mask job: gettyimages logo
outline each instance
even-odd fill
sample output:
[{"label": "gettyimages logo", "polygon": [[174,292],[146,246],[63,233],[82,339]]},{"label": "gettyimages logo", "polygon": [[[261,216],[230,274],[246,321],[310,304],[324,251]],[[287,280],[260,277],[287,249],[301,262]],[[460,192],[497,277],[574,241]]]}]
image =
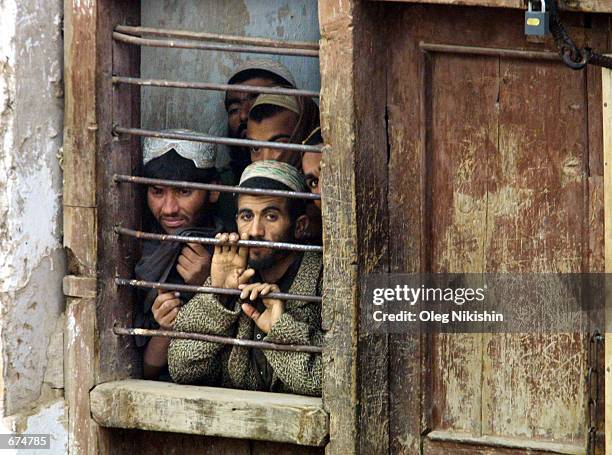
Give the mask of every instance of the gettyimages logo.
[{"label": "gettyimages logo", "polygon": [[[390,303],[403,303],[412,307],[428,302],[433,304],[440,303],[453,304],[460,307],[467,303],[476,302],[484,302],[487,289],[486,285],[478,288],[449,288],[427,287],[423,285],[417,289],[406,284],[402,285],[397,284],[394,288],[374,288],[372,292],[373,296],[372,304],[380,307]],[[440,312],[433,310],[424,310],[418,311],[411,310],[401,310],[397,313],[388,313],[383,309],[374,310],[372,315],[374,322],[432,322],[446,324],[453,322],[503,322],[503,314],[494,311],[458,310],[452,309],[452,305],[449,305],[450,310],[446,312]]]},{"label": "gettyimages logo", "polygon": [[592,331],[603,320],[605,296],[606,275],[602,274],[376,274],[368,277],[362,294],[361,321],[367,329],[376,332],[397,333],[420,332],[480,333],[530,332],[541,333],[580,332]]}]

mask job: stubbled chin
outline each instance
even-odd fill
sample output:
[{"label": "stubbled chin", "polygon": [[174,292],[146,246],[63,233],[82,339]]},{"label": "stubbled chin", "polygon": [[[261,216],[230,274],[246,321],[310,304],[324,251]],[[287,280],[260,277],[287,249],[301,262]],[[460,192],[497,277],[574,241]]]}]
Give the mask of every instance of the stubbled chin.
[{"label": "stubbled chin", "polygon": [[263,249],[256,249],[254,252],[252,248],[249,252],[249,257],[252,259],[258,260],[266,257],[270,255],[269,250]]}]

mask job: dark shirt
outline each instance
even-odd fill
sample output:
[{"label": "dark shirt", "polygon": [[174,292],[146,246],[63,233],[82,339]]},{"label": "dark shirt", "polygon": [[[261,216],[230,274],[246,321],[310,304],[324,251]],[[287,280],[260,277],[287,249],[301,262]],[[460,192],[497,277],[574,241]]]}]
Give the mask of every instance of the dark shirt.
[{"label": "dark shirt", "polygon": [[[135,268],[135,276],[138,280],[179,284],[186,284],[176,269],[177,260],[185,244],[177,242],[143,241],[143,250],[142,255]],[[157,296],[157,289],[139,289],[137,293],[137,308],[133,325],[138,328],[153,329],[158,329],[159,327],[152,313],[152,306]],[[224,229],[220,219],[214,218],[214,226],[208,227],[186,228],[177,231],[175,235],[205,237],[213,237]],[[151,337],[134,337],[137,347],[145,347]],[[181,292],[181,299],[183,303],[194,297],[192,293]],[[212,256],[213,249],[211,245],[208,249]]]}]

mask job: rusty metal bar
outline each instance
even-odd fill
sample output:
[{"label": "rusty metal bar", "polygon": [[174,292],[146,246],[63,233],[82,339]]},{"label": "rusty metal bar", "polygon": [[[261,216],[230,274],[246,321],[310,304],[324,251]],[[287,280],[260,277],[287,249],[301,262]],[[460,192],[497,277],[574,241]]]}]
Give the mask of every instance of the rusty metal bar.
[{"label": "rusty metal bar", "polygon": [[[145,281],[131,279],[115,278],[115,283],[120,286],[127,286],[178,291],[197,293],[204,293],[235,296],[240,296],[241,291],[237,289],[231,289],[203,286],[197,286]],[[315,303],[321,303],[322,298],[318,296],[302,295],[278,292],[278,293],[271,292],[266,297],[284,300],[294,300]]]},{"label": "rusty metal bar", "polygon": [[139,136],[186,140],[190,141],[221,144],[231,146],[248,147],[252,146],[285,150],[297,152],[306,152],[321,153],[322,147],[296,144],[238,139],[212,136],[200,134],[195,134],[172,132],[166,132],[142,129],[138,128],[128,128],[119,126],[115,126],[112,131],[116,134],[126,134]]},{"label": "rusty metal bar", "polygon": [[130,77],[114,76],[112,80],[114,84],[126,84],[144,86],[149,86],[173,88],[194,89],[199,90],[232,91],[254,93],[262,93],[295,96],[316,97],[320,96],[319,92],[315,91],[293,89],[280,87],[263,87],[235,84],[228,84],[208,83],[194,82],[176,81],[153,79],[146,79]]},{"label": "rusty metal bar", "polygon": [[212,191],[226,192],[260,196],[275,196],[296,199],[321,200],[321,195],[314,193],[297,192],[281,190],[271,190],[256,188],[243,188],[235,186],[222,185],[218,184],[208,184],[193,182],[158,179],[126,175],[114,174],[113,180],[119,183],[123,182],[126,183],[165,186],[169,186],[177,188],[183,188],[200,189]]},{"label": "rusty metal bar", "polygon": [[278,48],[259,46],[251,46],[227,44],[210,44],[180,40],[164,39],[156,39],[142,38],[117,32],[113,32],[112,37],[116,41],[134,45],[153,47],[186,49],[220,51],[240,53],[268,54],[318,58],[319,52],[315,50],[284,48]]},{"label": "rusty metal bar", "polygon": [[561,61],[557,53],[537,51],[482,47],[439,44],[420,42],[419,47],[422,51],[429,52],[450,53],[489,56],[497,57],[523,59],[533,59],[538,60]]},{"label": "rusty metal bar", "polygon": [[156,330],[136,328],[114,327],[112,332],[117,335],[142,336],[152,336],[202,341],[251,348],[256,348],[266,350],[293,352],[318,353],[323,353],[323,348],[318,346],[302,345],[288,345],[250,340],[232,338],[206,334],[164,330]]},{"label": "rusty metal bar", "polygon": [[277,48],[285,48],[302,49],[319,50],[319,44],[314,42],[279,40],[255,37],[248,37],[232,35],[226,35],[198,32],[164,29],[145,27],[118,25],[115,29],[115,31],[122,33],[140,36],[144,35],[170,38],[187,39],[191,40],[221,42],[231,44],[238,44]]},{"label": "rusty metal bar", "polygon": [[[198,237],[183,236],[167,234],[158,234],[139,231],[118,226],[113,229],[118,235],[124,235],[141,239],[178,242],[183,243],[195,243],[209,245],[215,245],[224,244],[219,240],[214,238]],[[318,245],[311,245],[295,244],[283,242],[257,241],[252,240],[239,240],[237,243],[238,246],[257,248],[264,248],[280,250],[304,252],[322,252],[322,247]]]}]

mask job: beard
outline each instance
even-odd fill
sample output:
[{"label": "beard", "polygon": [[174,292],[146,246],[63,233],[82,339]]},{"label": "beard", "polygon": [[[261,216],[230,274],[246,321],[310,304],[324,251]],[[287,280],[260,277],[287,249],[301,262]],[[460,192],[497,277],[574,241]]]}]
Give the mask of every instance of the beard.
[{"label": "beard", "polygon": [[232,138],[239,139],[244,139],[246,136],[247,124],[246,122],[242,123],[242,121],[238,126],[236,130],[231,130],[231,129],[228,125],[228,136]]},{"label": "beard", "polygon": [[237,138],[239,138],[243,139],[246,137],[247,123],[240,123],[237,133]]},{"label": "beard", "polygon": [[[263,249],[264,253],[254,259],[249,253],[248,263],[248,267],[252,268],[257,271],[267,270],[271,268],[282,259],[291,254],[291,251],[272,249]],[[287,231],[289,232],[281,238],[273,241],[280,242],[291,242],[295,240],[290,233],[293,232],[293,227]],[[262,237],[254,237],[249,240],[255,240],[264,241],[269,240]]]},{"label": "beard", "polygon": [[274,250],[269,252],[270,253],[258,258],[253,258],[249,257],[248,262],[248,267],[258,271],[266,270],[272,268],[278,261],[286,256],[288,252],[278,250]]}]

